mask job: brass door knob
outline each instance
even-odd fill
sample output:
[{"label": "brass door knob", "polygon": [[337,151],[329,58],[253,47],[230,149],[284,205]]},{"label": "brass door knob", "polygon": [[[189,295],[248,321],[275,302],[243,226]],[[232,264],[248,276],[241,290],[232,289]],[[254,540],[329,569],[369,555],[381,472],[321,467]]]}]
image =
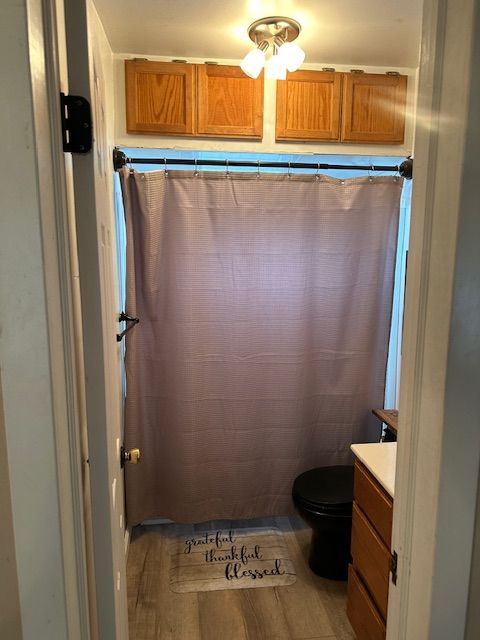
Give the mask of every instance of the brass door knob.
[{"label": "brass door knob", "polygon": [[121,450],[121,465],[123,468],[124,462],[128,462],[132,464],[138,464],[141,458],[141,453],[139,448],[133,448],[127,451],[122,447]]}]

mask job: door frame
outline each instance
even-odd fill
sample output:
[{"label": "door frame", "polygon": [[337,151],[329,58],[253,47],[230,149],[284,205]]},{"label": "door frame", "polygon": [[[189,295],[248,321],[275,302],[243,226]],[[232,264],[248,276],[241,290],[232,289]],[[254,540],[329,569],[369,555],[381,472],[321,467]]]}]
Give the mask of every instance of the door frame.
[{"label": "door frame", "polygon": [[83,364],[85,373],[85,404],[88,441],[89,477],[90,483],[89,502],[93,547],[93,568],[95,580],[97,626],[101,640],[128,640],[124,514],[123,469],[121,465],[121,389],[118,343],[116,339],[119,313],[116,283],[115,233],[111,226],[115,219],[113,211],[113,169],[104,113],[107,107],[101,86],[102,82],[101,59],[93,32],[92,12],[96,10],[91,0],[68,0],[64,3],[66,58],[68,73],[69,93],[82,96],[90,102],[94,132],[92,154],[72,154],[72,167],[76,236],[81,302],[80,315]]},{"label": "door frame", "polygon": [[[476,0],[425,0],[422,57],[419,91],[419,118],[415,143],[416,154],[413,211],[405,319],[396,486],[393,544],[399,555],[399,582],[390,592],[388,639],[427,638],[434,613],[436,576],[445,564],[432,543],[442,522],[441,493],[447,455],[456,448],[443,437],[448,423],[444,408],[447,401],[449,366],[448,350],[451,339],[451,311],[456,309],[453,292],[456,252],[456,232],[461,211],[460,192],[463,176],[465,125],[467,121],[468,86],[476,79],[470,64],[471,37],[480,38],[478,26],[472,18]],[[38,187],[46,202],[54,195],[55,220],[43,220],[46,231],[44,271],[50,286],[50,302],[64,320],[60,330],[56,321],[59,316],[49,312],[50,356],[57,359],[71,385],[66,389],[53,389],[69,429],[55,429],[58,459],[60,507],[63,517],[62,537],[65,559],[65,583],[71,587],[68,605],[72,622],[72,638],[89,638],[83,631],[88,614],[83,515],[79,478],[81,474],[74,381],[77,374],[77,365],[70,346],[74,335],[69,274],[69,240],[64,231],[58,233],[65,212],[64,185],[65,178],[57,153],[59,117],[55,61],[52,56],[52,2],[48,0],[27,0],[31,25],[30,56],[35,84],[35,116],[50,124],[54,133],[37,132],[37,145],[37,163],[50,168],[53,185],[42,181]],[[39,43],[46,56],[46,65],[41,69],[36,63]],[[463,467],[467,452],[463,451],[456,461],[459,470]],[[468,457],[468,470],[475,473],[475,459]],[[454,117],[447,128],[441,118]],[[464,561],[469,553],[468,547],[462,550]]]},{"label": "door frame", "polygon": [[[74,21],[73,33],[80,38],[79,46],[87,47],[87,40],[80,41],[86,34],[86,2],[82,0],[24,0],[26,7],[32,98],[38,197],[40,203],[43,258],[49,342],[48,354],[52,372],[51,392],[54,409],[54,434],[56,458],[48,462],[56,469],[58,498],[61,526],[59,533],[62,543],[63,577],[63,610],[70,640],[119,640],[128,637],[125,606],[119,613],[114,604],[118,579],[114,564],[112,545],[106,542],[114,526],[104,506],[109,506],[111,498],[108,480],[108,456],[106,452],[106,408],[103,368],[98,366],[103,345],[94,327],[101,321],[98,272],[83,280],[90,295],[82,293],[89,303],[86,316],[82,320],[78,297],[77,237],[72,221],[73,196],[67,173],[73,172],[73,178],[90,169],[84,157],[65,158],[62,147],[60,96],[60,68],[65,62],[59,54],[57,16],[63,17],[64,4],[70,11],[70,20]],[[93,193],[82,193],[81,206],[94,214],[87,220],[83,216],[79,229],[92,239],[96,216]],[[87,446],[82,431],[85,412],[98,433],[98,439],[91,438]],[[74,87],[72,91],[89,98],[88,73],[83,78],[84,88]],[[85,504],[85,487],[94,485],[88,493],[89,506]],[[93,512],[92,523],[87,522],[87,510]],[[88,254],[87,244],[84,240],[81,248]],[[125,566],[125,554],[117,564]],[[98,464],[90,464],[93,456]],[[115,330],[110,336],[115,342]]]},{"label": "door frame", "polygon": [[[32,120],[35,142],[35,157],[43,257],[43,274],[45,285],[46,322],[48,329],[48,357],[51,373],[50,388],[53,411],[53,434],[56,458],[47,462],[55,467],[59,508],[64,602],[58,605],[64,609],[69,640],[91,640],[91,626],[95,621],[89,599],[87,548],[85,530],[83,491],[85,458],[81,440],[80,415],[81,394],[77,345],[78,335],[75,329],[75,312],[72,273],[71,239],[67,213],[68,200],[64,158],[62,145],[56,15],[55,0],[25,0],[32,104]],[[22,620],[26,615],[21,611]]]},{"label": "door frame", "polygon": [[[425,0],[415,142],[415,179],[413,187],[412,218],[406,298],[399,415],[399,433],[394,507],[392,548],[398,553],[398,581],[396,586],[390,583],[387,640],[402,640],[406,638],[463,638],[466,619],[480,454],[480,432],[475,436],[472,421],[475,398],[464,393],[461,407],[455,400],[462,371],[458,363],[459,353],[477,352],[474,331],[468,338],[469,344],[459,344],[456,325],[451,323],[459,313],[474,327],[477,320],[471,308],[476,299],[470,280],[476,277],[472,258],[460,278],[459,271],[465,256],[458,248],[457,240],[471,223],[466,218],[465,202],[479,196],[476,182],[464,183],[464,166],[480,171],[479,157],[467,156],[467,130],[471,130],[477,116],[468,106],[472,87],[479,88],[479,75],[472,59],[472,43],[480,44],[478,0]],[[458,504],[449,501],[455,494],[456,477],[460,480],[461,494],[456,496]],[[470,376],[475,371],[480,378],[480,364],[471,364]],[[462,288],[471,294],[468,300],[458,294]],[[456,407],[456,415],[451,412],[452,400]]]}]

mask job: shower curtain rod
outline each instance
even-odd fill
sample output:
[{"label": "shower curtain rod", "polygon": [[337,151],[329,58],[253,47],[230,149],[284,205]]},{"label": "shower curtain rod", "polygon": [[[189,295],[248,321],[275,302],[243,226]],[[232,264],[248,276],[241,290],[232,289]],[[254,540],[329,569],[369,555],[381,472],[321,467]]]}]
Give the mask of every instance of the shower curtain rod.
[{"label": "shower curtain rod", "polygon": [[169,166],[175,165],[198,166],[211,166],[227,168],[232,167],[273,168],[298,169],[326,170],[331,169],[359,170],[375,172],[394,172],[407,179],[411,179],[413,172],[413,159],[409,157],[398,165],[355,165],[297,162],[278,162],[245,160],[177,158],[128,158],[124,152],[114,148],[113,155],[113,162],[114,170],[117,171],[127,164],[149,164]]}]

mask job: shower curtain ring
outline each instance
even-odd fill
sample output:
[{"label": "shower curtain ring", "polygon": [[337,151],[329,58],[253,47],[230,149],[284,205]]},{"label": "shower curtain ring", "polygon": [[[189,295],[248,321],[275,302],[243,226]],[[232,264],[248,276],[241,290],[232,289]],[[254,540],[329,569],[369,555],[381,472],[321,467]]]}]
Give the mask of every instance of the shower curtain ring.
[{"label": "shower curtain ring", "polygon": [[194,161],[194,177],[198,177],[198,173],[197,158],[195,158]]},{"label": "shower curtain ring", "polygon": [[317,170],[315,174],[315,181],[319,181],[320,177],[319,173],[320,171],[320,163],[317,163]]},{"label": "shower curtain ring", "polygon": [[291,163],[289,160],[288,165],[288,179],[292,178],[291,177]]},{"label": "shower curtain ring", "polygon": [[165,177],[168,177],[168,172],[167,161],[165,157],[164,160],[164,167]]},{"label": "shower curtain ring", "polygon": [[256,178],[259,179],[260,179],[260,160],[257,160],[257,173]]},{"label": "shower curtain ring", "polygon": [[368,172],[369,180],[371,182],[373,182],[373,177],[371,172],[374,172],[375,170],[374,166],[372,163]]},{"label": "shower curtain ring", "polygon": [[229,168],[229,162],[227,158],[226,160],[226,172],[225,177],[228,178],[230,177]]}]

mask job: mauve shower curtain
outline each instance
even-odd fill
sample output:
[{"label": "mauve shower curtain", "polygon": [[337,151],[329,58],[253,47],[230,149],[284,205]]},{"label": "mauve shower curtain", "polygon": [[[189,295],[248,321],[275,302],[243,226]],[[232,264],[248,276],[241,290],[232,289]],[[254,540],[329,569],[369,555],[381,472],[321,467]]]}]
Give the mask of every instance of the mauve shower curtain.
[{"label": "mauve shower curtain", "polygon": [[341,179],[300,175],[210,172],[160,171],[143,173],[122,169],[127,231],[127,313],[139,317],[141,322],[127,335],[126,356],[127,385],[125,447],[141,447],[142,462],[126,468],[127,515],[130,525],[158,516],[181,522],[285,514],[291,512],[291,485],[297,474],[315,466],[351,463],[350,443],[378,439],[379,429],[370,410],[383,404],[399,208],[402,179],[390,177]]}]

